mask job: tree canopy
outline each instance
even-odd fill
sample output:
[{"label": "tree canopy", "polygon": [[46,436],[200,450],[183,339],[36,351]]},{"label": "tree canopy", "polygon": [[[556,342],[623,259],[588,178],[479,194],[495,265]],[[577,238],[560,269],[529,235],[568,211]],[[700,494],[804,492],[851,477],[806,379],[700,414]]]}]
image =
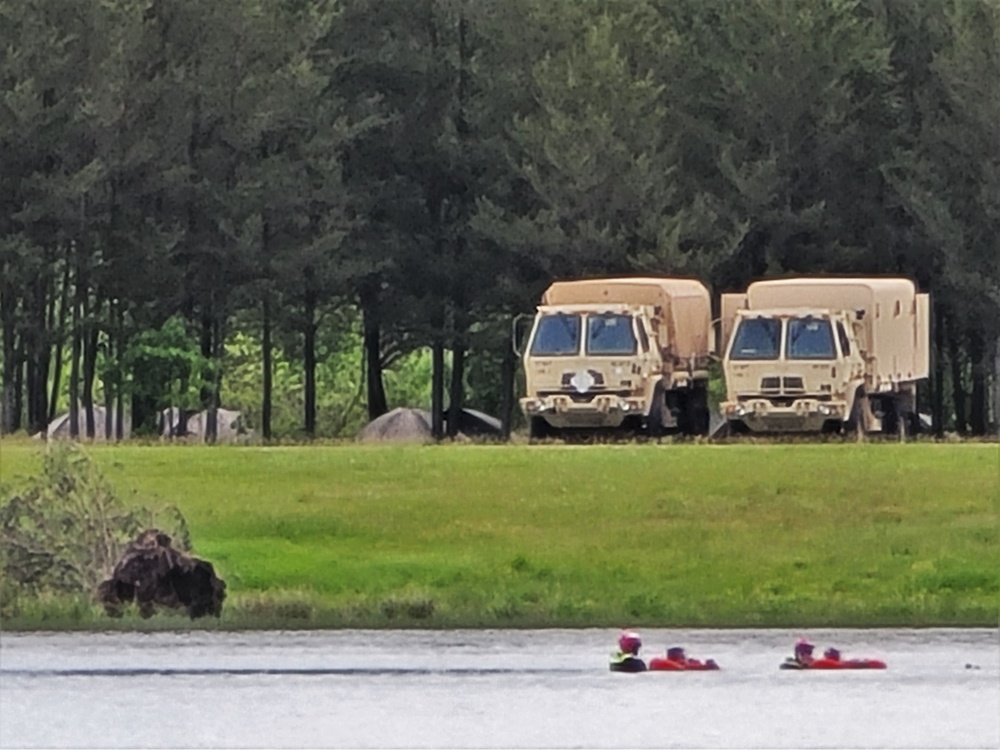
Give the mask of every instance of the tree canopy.
[{"label": "tree canopy", "polygon": [[[3,329],[2,432],[43,429],[62,399],[91,408],[97,395],[150,430],[165,406],[216,407],[225,403],[227,382],[246,387],[248,351],[259,360],[259,428],[271,439],[275,383],[301,382],[301,431],[310,436],[345,429],[344,410],[363,402],[371,418],[391,408],[386,376],[407,352],[430,349],[434,428],[442,435],[446,405],[499,409],[510,383],[510,318],[530,308],[552,278],[637,273],[697,275],[717,292],[737,290],[761,276],[822,273],[899,274],[915,279],[934,303],[934,374],[922,401],[939,430],[988,431],[1000,328],[1000,7],[996,0],[512,0],[500,4],[452,0],[0,0],[0,317]],[[346,366],[355,375],[337,375],[348,397],[325,401],[321,386]],[[93,417],[76,424],[76,434],[94,434]]]}]

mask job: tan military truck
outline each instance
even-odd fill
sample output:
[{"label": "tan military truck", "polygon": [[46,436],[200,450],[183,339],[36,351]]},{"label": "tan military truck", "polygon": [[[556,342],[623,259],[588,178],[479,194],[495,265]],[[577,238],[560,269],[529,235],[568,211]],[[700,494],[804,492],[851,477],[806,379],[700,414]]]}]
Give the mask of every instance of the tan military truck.
[{"label": "tan military truck", "polygon": [[797,278],[754,282],[745,293],[721,296],[723,341],[728,341],[723,358],[727,397],[722,406],[723,415],[734,432],[815,432],[851,429],[892,433],[917,427],[916,385],[929,374],[929,295],[917,293],[913,282],[899,278]]},{"label": "tan military truck", "polygon": [[526,394],[519,403],[528,420],[532,437],[543,437],[564,430],[615,429],[643,430],[655,435],[674,430],[688,434],[707,434],[709,424],[707,397],[708,368],[710,353],[711,313],[709,291],[697,280],[672,278],[611,278],[555,282],[547,289],[537,310],[523,354]]}]

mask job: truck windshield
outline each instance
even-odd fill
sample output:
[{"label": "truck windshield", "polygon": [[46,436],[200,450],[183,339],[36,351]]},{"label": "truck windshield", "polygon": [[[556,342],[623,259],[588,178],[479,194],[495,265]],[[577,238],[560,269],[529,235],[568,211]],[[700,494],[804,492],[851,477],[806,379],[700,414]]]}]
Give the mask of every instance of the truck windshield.
[{"label": "truck windshield", "polygon": [[729,359],[736,360],[764,360],[777,359],[780,348],[780,337],[781,325],[780,320],[772,318],[746,318],[741,321],[735,335]]},{"label": "truck windshield", "polygon": [[829,320],[807,317],[790,319],[788,325],[787,351],[786,356],[790,359],[835,359],[836,357],[832,328]]},{"label": "truck windshield", "polygon": [[632,325],[632,317],[629,315],[607,313],[603,314],[593,314],[588,317],[586,354],[595,355],[632,355],[636,353],[637,344]]},{"label": "truck windshield", "polygon": [[561,356],[577,354],[579,350],[580,328],[580,316],[575,314],[567,314],[560,313],[543,316],[538,322],[530,351],[530,355],[541,356]]}]

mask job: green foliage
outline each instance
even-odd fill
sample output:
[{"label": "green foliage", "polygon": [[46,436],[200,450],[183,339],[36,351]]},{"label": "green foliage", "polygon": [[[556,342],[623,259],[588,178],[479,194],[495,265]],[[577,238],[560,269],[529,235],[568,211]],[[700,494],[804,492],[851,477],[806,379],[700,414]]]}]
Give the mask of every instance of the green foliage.
[{"label": "green foliage", "polygon": [[11,486],[6,483],[0,489],[0,570],[2,574],[0,593],[0,612],[6,615],[17,612],[25,600],[53,594],[86,595],[93,593],[100,582],[109,576],[127,545],[144,529],[159,528],[171,535],[178,549],[190,550],[190,540],[186,520],[175,506],[166,506],[156,511],[123,502],[104,478],[91,458],[76,446],[58,444],[45,454],[40,473]]},{"label": "green foliage", "polygon": [[[245,412],[260,411],[243,358],[226,363],[222,345],[234,332],[256,336],[238,322],[264,309],[291,370],[313,370],[305,353],[345,328],[328,307],[357,302],[381,330],[384,359],[439,341],[470,351],[469,396],[480,406],[500,401],[486,384],[500,365],[504,336],[484,344],[475,326],[529,310],[550,278],[639,272],[696,274],[718,290],[732,290],[761,275],[833,273],[904,274],[933,295],[936,325],[947,337],[935,353],[938,419],[986,433],[992,359],[1000,329],[1000,217],[995,196],[1000,192],[1000,9],[994,0],[787,0],[685,0],[472,2],[187,0],[165,3],[0,0],[0,111],[0,275],[5,432],[15,428],[26,411],[33,430],[45,425],[57,370],[103,361],[108,392],[118,381],[141,402],[200,405],[213,399],[219,369]],[[317,393],[305,393],[313,375],[281,375],[292,394],[303,392],[308,431],[327,436],[351,431],[360,376],[353,346],[318,352]],[[297,431],[285,394],[277,393],[278,435]],[[173,337],[180,320],[198,331],[197,347]]]},{"label": "green foliage", "polygon": [[121,365],[123,373],[135,373],[130,383],[129,391],[137,396],[154,399],[158,408],[176,407],[189,408],[201,407],[200,389],[210,383],[210,361],[201,354],[197,341],[189,332],[183,320],[178,316],[172,316],[160,328],[143,330],[130,341]]},{"label": "green foliage", "polygon": [[[367,421],[363,383],[363,351],[358,317],[352,308],[341,309],[338,323],[324,328],[317,348],[317,405],[319,437],[353,437]],[[226,406],[243,412],[250,427],[258,430],[260,422],[262,367],[261,346],[258,338],[236,331],[230,337],[226,346],[226,366],[223,388]],[[273,375],[272,430],[278,439],[300,437],[303,421],[304,382],[300,365],[301,349],[291,340],[282,347],[276,347],[273,353]],[[430,351],[424,347],[397,357],[383,375],[390,408],[398,406],[428,408],[430,401]]]}]

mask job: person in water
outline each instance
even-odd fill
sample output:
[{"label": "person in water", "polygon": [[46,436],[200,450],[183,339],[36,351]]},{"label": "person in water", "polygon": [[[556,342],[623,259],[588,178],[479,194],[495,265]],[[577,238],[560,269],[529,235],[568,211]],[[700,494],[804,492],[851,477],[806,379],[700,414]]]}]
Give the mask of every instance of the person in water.
[{"label": "person in water", "polygon": [[632,631],[623,631],[620,635],[618,641],[618,650],[612,654],[610,664],[611,671],[626,672],[642,672],[646,670],[646,664],[638,655],[642,644],[640,636]]},{"label": "person in water", "polygon": [[813,663],[814,659],[812,655],[814,650],[814,645],[803,639],[798,641],[795,646],[792,661],[803,666],[809,666]]},{"label": "person in water", "polygon": [[823,655],[825,659],[832,661],[839,662],[841,659],[841,654],[839,650],[835,648],[831,647],[826,649]]},{"label": "person in water", "polygon": [[704,663],[697,659],[687,657],[684,647],[669,647],[666,653],[667,660],[673,662],[683,665],[687,668],[698,668],[719,669],[714,659],[707,659]]}]

